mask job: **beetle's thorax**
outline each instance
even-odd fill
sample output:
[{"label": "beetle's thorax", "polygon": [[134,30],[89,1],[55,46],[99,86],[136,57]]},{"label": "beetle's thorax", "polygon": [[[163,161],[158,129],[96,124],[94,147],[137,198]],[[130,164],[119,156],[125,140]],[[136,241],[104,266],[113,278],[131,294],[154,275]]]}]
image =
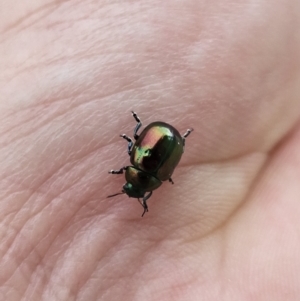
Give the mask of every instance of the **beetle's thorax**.
[{"label": "beetle's thorax", "polygon": [[123,187],[123,192],[127,194],[130,197],[136,198],[140,198],[144,197],[145,193],[145,191],[141,190],[136,186],[134,186],[130,183],[127,182]]},{"label": "beetle's thorax", "polygon": [[124,189],[125,193],[132,197],[133,197],[132,195],[140,195],[137,197],[141,197],[141,195],[143,195],[147,192],[152,191],[158,188],[162,183],[162,182],[153,175],[144,171],[141,170],[133,166],[129,166],[126,170],[125,177],[127,182],[123,187],[123,191]]}]

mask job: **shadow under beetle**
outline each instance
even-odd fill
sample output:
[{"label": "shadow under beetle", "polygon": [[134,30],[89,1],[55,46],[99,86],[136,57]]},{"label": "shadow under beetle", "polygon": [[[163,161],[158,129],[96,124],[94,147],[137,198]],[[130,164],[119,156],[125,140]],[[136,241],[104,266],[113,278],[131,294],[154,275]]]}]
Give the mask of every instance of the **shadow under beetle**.
[{"label": "shadow under beetle", "polygon": [[135,142],[125,134],[119,136],[128,141],[128,152],[132,166],[125,166],[118,170],[112,170],[108,173],[115,174],[123,174],[124,170],[126,182],[123,187],[122,192],[107,196],[111,197],[122,194],[126,194],[130,197],[137,198],[144,209],[142,216],[148,211],[147,200],[152,196],[152,191],[161,186],[162,182],[168,180],[173,184],[174,183],[171,177],[174,170],[178,164],[184,151],[185,139],[194,130],[189,128],[183,136],[172,126],[166,123],[158,121],[151,123],[138,135],[138,132],[142,125],[140,120],[136,113],[132,111],[132,114],[137,123],[133,134]]}]

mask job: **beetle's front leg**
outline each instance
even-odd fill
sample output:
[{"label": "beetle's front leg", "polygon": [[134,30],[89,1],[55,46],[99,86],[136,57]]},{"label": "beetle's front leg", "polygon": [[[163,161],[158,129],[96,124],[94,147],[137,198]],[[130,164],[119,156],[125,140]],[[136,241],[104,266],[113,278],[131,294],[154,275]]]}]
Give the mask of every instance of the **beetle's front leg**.
[{"label": "beetle's front leg", "polygon": [[132,113],[132,114],[135,119],[137,123],[137,124],[134,130],[134,139],[137,140],[139,136],[137,133],[140,128],[142,125],[142,123],[137,115],[133,110]]},{"label": "beetle's front leg", "polygon": [[133,142],[131,138],[124,134],[123,134],[119,136],[128,141],[128,154],[131,155],[132,145],[133,147]]},{"label": "beetle's front leg", "polygon": [[126,170],[127,170],[128,166],[125,166],[120,169],[118,170],[111,170],[107,173],[116,174],[123,174],[123,171]]}]

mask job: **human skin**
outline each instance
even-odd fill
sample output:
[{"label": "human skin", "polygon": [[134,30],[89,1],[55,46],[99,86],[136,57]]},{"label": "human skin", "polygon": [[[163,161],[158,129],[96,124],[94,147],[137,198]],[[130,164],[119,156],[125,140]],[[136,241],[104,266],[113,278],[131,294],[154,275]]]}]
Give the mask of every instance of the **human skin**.
[{"label": "human skin", "polygon": [[[300,122],[300,4],[298,0],[224,1],[185,0],[175,1],[53,1],[39,0],[9,1],[1,0],[0,9],[0,300],[16,301],[75,300],[79,301],[202,300],[242,301],[255,300],[300,300]],[[166,182],[156,191],[148,202],[149,212],[141,219],[143,209],[136,200],[123,195],[108,199],[107,195],[120,192],[125,176],[108,174],[108,170],[116,169],[129,164],[126,142],[118,136],[125,133],[131,136],[135,125],[130,110],[136,110],[144,125],[157,120],[169,122],[182,133],[191,126],[195,131],[187,138],[185,152],[173,175],[174,185]]]}]

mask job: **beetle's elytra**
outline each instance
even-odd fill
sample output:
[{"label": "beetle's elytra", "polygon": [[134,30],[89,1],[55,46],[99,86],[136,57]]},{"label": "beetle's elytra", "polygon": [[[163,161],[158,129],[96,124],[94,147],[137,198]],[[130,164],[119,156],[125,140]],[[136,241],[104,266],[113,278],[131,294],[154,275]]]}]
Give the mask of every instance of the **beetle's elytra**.
[{"label": "beetle's elytra", "polygon": [[128,141],[128,152],[132,166],[125,166],[118,170],[112,170],[108,173],[115,174],[123,174],[124,170],[126,182],[123,187],[122,192],[107,196],[112,197],[121,194],[126,194],[130,197],[137,198],[144,209],[142,216],[148,211],[147,201],[153,193],[151,192],[161,186],[162,182],[168,180],[173,184],[171,177],[175,168],[178,164],[184,151],[185,139],[194,129],[188,129],[185,134],[181,136],[177,130],[172,126],[166,123],[158,121],[151,123],[138,135],[138,132],[142,125],[140,120],[136,113],[132,111],[132,114],[137,123],[133,134],[135,142],[125,134],[119,136]]}]

